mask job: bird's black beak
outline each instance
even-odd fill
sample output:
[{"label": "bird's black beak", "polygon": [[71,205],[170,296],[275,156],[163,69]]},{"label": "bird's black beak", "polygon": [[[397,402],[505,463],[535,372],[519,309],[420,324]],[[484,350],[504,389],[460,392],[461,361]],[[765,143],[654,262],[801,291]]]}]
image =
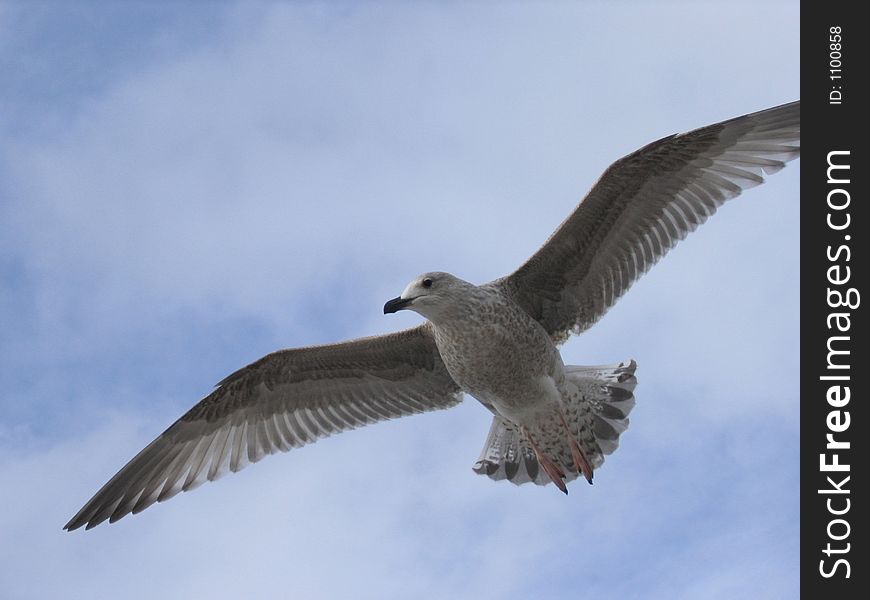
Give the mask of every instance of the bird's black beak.
[{"label": "bird's black beak", "polygon": [[384,314],[394,313],[405,308],[410,305],[414,298],[405,299],[398,297],[386,302],[384,306]]}]

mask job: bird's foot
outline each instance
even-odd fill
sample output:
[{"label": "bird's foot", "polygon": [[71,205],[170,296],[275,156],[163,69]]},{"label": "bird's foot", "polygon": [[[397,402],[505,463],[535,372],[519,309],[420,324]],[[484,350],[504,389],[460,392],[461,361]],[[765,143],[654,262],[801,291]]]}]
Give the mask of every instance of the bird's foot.
[{"label": "bird's foot", "polygon": [[568,495],[567,487],[565,481],[565,475],[561,467],[541,452],[527,428],[523,427],[523,431],[533,450],[539,463],[555,485],[564,493]]},{"label": "bird's foot", "polygon": [[589,484],[593,484],[593,470],[591,465],[586,458],[574,436],[569,433],[569,444],[571,449],[573,461],[579,473],[583,474]]},{"label": "bird's foot", "polygon": [[560,412],[560,416],[565,427],[569,445],[571,452],[574,465],[578,473],[580,473],[585,477],[589,484],[593,484],[593,469],[582,450],[579,444],[568,426],[564,416]]}]

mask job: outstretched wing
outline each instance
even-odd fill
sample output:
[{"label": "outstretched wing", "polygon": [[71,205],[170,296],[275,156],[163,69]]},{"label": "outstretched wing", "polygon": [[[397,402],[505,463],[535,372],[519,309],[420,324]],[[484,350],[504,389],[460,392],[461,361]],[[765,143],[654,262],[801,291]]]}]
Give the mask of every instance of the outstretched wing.
[{"label": "outstretched wing", "polygon": [[764,181],[763,175],[777,172],[800,152],[800,102],[798,101],[658,140],[613,163],[575,210],[538,251],[514,273],[489,284],[500,287],[545,327],[555,341],[564,341],[572,332],[579,333],[594,324],[631,285],[681,239],[700,225],[727,200]]},{"label": "outstretched wing", "polygon": [[112,522],[205,482],[217,479],[228,470],[235,472],[269,454],[301,446],[332,434],[379,421],[452,406],[461,401],[462,393],[445,369],[427,324],[400,332],[336,344],[277,351],[225,378],[214,390],[125,465],[65,526],[65,530],[95,526],[108,519]]}]

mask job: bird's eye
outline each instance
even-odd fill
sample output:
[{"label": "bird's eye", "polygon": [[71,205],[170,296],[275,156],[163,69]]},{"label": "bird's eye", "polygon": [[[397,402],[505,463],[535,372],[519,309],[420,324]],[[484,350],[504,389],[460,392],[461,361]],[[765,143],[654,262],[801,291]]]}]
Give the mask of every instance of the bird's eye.
[{"label": "bird's eye", "polygon": [[421,283],[424,288],[431,288],[433,282],[431,278],[424,278]]}]

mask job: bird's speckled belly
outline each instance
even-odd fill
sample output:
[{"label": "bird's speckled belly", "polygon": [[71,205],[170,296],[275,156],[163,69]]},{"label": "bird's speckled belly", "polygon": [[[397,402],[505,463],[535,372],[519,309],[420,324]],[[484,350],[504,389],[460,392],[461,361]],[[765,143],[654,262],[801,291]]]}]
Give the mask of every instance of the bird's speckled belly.
[{"label": "bird's speckled belly", "polygon": [[435,334],[436,342],[449,373],[465,392],[497,410],[502,415],[512,420],[516,416],[559,401],[558,387],[564,382],[563,365],[558,351],[542,327],[524,314],[515,316],[510,325],[505,325],[503,312],[498,318],[488,319],[484,317],[463,323],[457,327],[438,327]]}]

